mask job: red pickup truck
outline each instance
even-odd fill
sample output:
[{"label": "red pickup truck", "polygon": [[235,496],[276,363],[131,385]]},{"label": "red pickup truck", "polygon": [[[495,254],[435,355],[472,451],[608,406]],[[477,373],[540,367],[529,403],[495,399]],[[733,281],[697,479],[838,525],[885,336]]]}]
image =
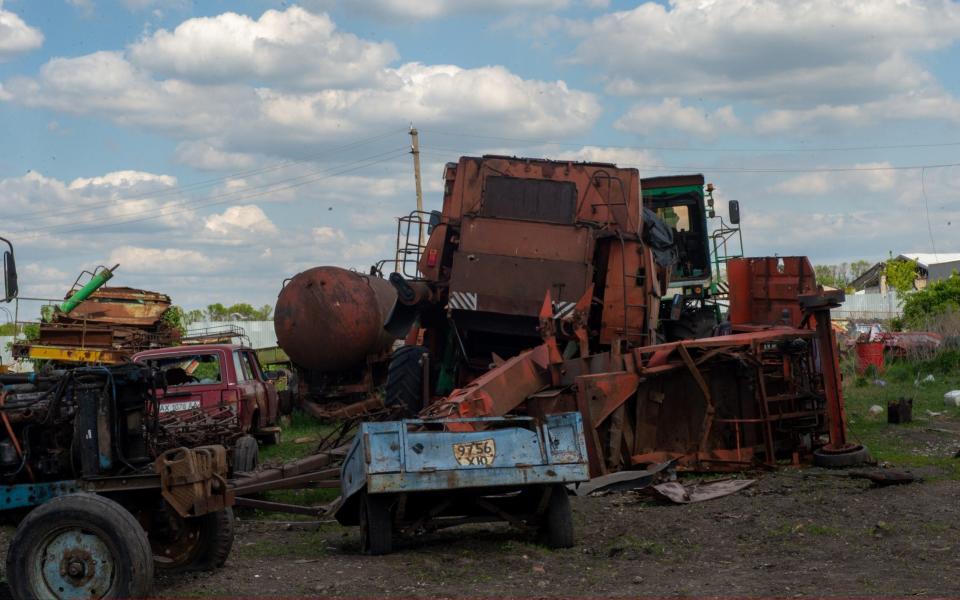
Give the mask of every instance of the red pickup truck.
[{"label": "red pickup truck", "polygon": [[247,471],[255,467],[257,460],[256,438],[267,444],[279,442],[280,429],[275,426],[278,416],[278,395],[273,382],[263,371],[253,350],[245,346],[230,344],[211,344],[207,345],[190,345],[148,350],[134,355],[133,359],[156,367],[163,373],[167,385],[166,390],[157,390],[160,415],[175,413],[189,415],[203,414],[214,415],[237,433],[233,462],[234,470]]}]

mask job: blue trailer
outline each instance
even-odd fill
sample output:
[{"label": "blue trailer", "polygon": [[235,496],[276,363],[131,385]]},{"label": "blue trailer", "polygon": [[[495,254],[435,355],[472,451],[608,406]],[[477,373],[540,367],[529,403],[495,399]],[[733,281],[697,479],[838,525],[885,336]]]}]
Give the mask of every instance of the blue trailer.
[{"label": "blue trailer", "polygon": [[[538,530],[542,542],[553,547],[570,547],[574,544],[573,525],[566,484],[589,480],[587,452],[580,413],[549,414],[541,423],[529,417],[492,417],[468,419],[407,420],[363,423],[346,456],[341,471],[341,498],[334,515],[342,525],[360,525],[363,550],[373,555],[391,552],[394,533],[416,533],[469,523],[504,521],[521,528]],[[462,431],[467,423],[474,431]]]}]

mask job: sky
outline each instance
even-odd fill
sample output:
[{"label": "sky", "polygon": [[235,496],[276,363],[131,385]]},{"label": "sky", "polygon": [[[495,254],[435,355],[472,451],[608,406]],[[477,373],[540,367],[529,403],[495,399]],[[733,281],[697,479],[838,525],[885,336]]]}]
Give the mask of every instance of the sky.
[{"label": "sky", "polygon": [[163,291],[188,310],[215,302],[273,304],[284,279],[315,265],[336,265],[363,270],[393,253],[398,217],[416,209],[409,126],[419,129],[426,209],[440,208],[442,164],[481,153],[614,162],[647,176],[700,172],[716,186],[720,212],[730,198],[740,201],[745,252],[749,255],[808,255],[817,264],[883,259],[891,252],[960,252],[960,4],[945,0],[686,0],[635,2],[603,0],[308,0],[0,0],[0,234],[15,243],[22,296],[60,298],[81,271],[120,263],[113,283]]}]

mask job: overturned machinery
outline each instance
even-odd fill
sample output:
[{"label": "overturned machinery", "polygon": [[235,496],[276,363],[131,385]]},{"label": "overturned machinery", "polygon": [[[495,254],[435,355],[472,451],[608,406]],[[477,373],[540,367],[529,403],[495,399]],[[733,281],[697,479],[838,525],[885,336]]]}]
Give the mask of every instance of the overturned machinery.
[{"label": "overturned machinery", "polygon": [[[172,305],[169,296],[160,293],[126,287],[105,287],[119,265],[109,268],[100,266],[92,272],[82,273],[74,283],[62,302],[40,323],[37,339],[16,344],[13,348],[14,358],[47,360],[60,364],[117,364],[129,359],[134,353],[151,348],[170,346],[178,343],[181,333],[178,327],[167,318]],[[80,282],[84,275],[89,276],[85,283]]]},{"label": "overturned machinery", "polygon": [[[425,243],[398,243],[398,254],[408,257],[389,278],[397,289],[398,303],[386,327],[398,331],[415,326],[391,366],[388,402],[402,404],[428,418],[497,416],[522,413],[537,416],[576,409],[584,419],[592,475],[675,457],[690,469],[723,470],[800,461],[814,455],[831,465],[864,459],[864,449],[847,443],[835,341],[828,312],[843,299],[842,294],[825,294],[816,283],[809,260],[801,257],[733,259],[724,265],[729,291],[728,303],[707,305],[702,295],[668,293],[677,257],[671,231],[642,203],[638,171],[599,163],[576,163],[488,156],[447,165],[443,212],[408,217],[415,231],[428,226],[430,234]],[[664,327],[708,312],[725,313],[725,321],[706,329],[700,339],[669,339],[669,331],[694,332],[698,327]],[[688,257],[693,243],[708,244],[706,224],[694,236],[683,230]]]}]

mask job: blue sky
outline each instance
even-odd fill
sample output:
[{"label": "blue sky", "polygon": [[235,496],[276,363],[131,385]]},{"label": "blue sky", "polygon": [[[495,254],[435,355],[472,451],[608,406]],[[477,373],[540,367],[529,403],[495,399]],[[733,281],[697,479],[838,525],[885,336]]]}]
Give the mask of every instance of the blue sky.
[{"label": "blue sky", "polygon": [[740,199],[746,250],[750,255],[805,254],[822,263],[884,258],[888,252],[960,252],[960,166],[960,138],[960,86],[956,40],[960,35],[960,4],[935,0],[675,0],[668,2],[622,2],[599,0],[368,0],[364,1],[0,0],[0,201],[5,235],[16,244],[24,295],[58,297],[82,269],[120,262],[116,283],[164,291],[189,309],[215,302],[273,303],[283,279],[313,265],[332,264],[363,269],[392,253],[396,217],[415,207],[407,126],[420,128],[427,207],[437,207],[442,164],[463,154],[489,152],[611,162],[639,168],[644,175],[702,171],[717,187],[719,200]]}]

